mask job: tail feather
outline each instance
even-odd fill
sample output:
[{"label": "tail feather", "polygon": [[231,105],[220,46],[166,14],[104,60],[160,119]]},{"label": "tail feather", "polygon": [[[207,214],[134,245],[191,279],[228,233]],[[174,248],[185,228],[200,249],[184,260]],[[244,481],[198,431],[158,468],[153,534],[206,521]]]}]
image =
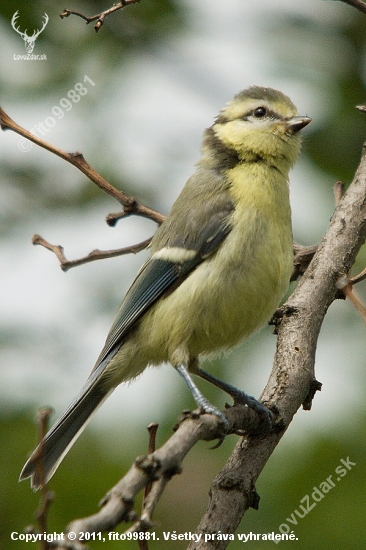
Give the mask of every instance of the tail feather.
[{"label": "tail feather", "polygon": [[89,384],[64,413],[46,435],[42,441],[33,452],[23,468],[19,479],[23,480],[30,477],[32,487],[35,491],[40,488],[44,477],[44,482],[47,482],[52,476],[70,448],[86,426],[92,416],[114,389],[107,390],[100,384]]}]

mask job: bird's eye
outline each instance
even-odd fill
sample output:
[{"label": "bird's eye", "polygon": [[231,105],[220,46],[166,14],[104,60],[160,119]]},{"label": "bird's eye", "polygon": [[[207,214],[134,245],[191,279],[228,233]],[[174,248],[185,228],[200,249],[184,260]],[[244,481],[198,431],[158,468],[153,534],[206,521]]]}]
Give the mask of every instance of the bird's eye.
[{"label": "bird's eye", "polygon": [[266,116],[267,114],[267,110],[264,106],[256,108],[253,112],[253,116],[257,118],[262,118]]}]

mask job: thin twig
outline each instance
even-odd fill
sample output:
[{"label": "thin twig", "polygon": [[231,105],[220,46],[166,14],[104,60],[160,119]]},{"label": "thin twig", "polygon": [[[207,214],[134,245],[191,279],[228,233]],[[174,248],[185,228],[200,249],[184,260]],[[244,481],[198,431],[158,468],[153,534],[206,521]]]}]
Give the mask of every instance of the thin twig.
[{"label": "thin twig", "polygon": [[[39,528],[39,532],[32,526],[27,527],[27,532],[35,534],[42,533],[46,533],[48,530],[48,511],[54,499],[54,493],[49,490],[48,486],[45,482],[44,463],[44,452],[42,443],[48,428],[49,418],[52,412],[52,409],[48,407],[40,408],[37,415],[38,433],[38,440],[40,444],[38,457],[36,459],[36,464],[37,474],[41,482],[41,496],[39,504],[35,514]],[[47,540],[41,540],[39,541],[41,550],[48,550],[49,546]]]},{"label": "thin twig", "polygon": [[39,477],[41,486],[45,488],[45,476],[43,462],[44,453],[43,444],[44,438],[48,430],[48,422],[51,415],[53,411],[51,407],[46,407],[39,409],[37,414],[38,434],[38,440],[40,444],[38,456],[36,458],[36,462],[37,476]]},{"label": "thin twig", "polygon": [[[149,439],[148,452],[149,454],[153,453],[156,449],[156,438],[157,432],[159,425],[155,422],[151,422],[147,428],[149,433]],[[144,494],[144,501],[150,492],[152,487],[152,484],[146,486]]]},{"label": "thin twig", "polygon": [[87,256],[73,260],[68,260],[64,254],[64,248],[60,245],[53,245],[47,241],[40,235],[34,235],[31,242],[35,245],[40,245],[54,253],[59,260],[61,269],[65,272],[72,268],[98,260],[115,257],[132,253],[135,254],[146,248],[151,243],[151,238],[134,245],[118,249],[103,251],[96,249],[89,253]]},{"label": "thin twig", "polygon": [[342,291],[346,298],[348,298],[352,304],[360,314],[366,325],[366,306],[362,302],[360,298],[353,288],[354,280],[357,279],[356,283],[366,278],[366,268],[363,272],[354,278],[351,279],[346,276],[340,277],[336,282],[336,288]]},{"label": "thin twig", "polygon": [[103,191],[111,196],[119,202],[123,207],[124,214],[120,218],[132,215],[136,215],[150,219],[161,225],[165,218],[162,214],[141,204],[133,196],[128,196],[123,192],[117,189],[108,182],[101,176],[87,163],[82,154],[78,152],[72,153],[68,153],[39,138],[23,128],[14,121],[0,108],[0,125],[3,130],[11,130],[25,138],[65,160],[77,168],[83,173]]},{"label": "thin twig", "polygon": [[353,285],[362,281],[366,279],[366,267],[365,269],[361,271],[358,275],[351,277],[350,276],[349,282]]},{"label": "thin twig", "polygon": [[[154,210],[147,207],[140,203],[133,196],[128,196],[123,192],[117,189],[98,174],[86,161],[81,153],[68,153],[39,138],[23,128],[14,121],[0,108],[0,125],[3,130],[11,130],[25,138],[65,160],[77,168],[83,173],[103,191],[117,200],[123,206],[123,211],[115,214],[109,214],[107,217],[107,222],[110,226],[114,226],[118,220],[134,215],[146,218],[160,224],[164,221],[165,216]],[[151,243],[151,238],[137,244],[119,249],[104,251],[98,250],[94,250],[84,257],[70,261],[65,257],[63,247],[59,245],[53,245],[39,235],[33,236],[33,244],[41,245],[54,253],[60,261],[61,269],[64,271],[77,266],[97,260],[119,256],[131,253],[136,253],[146,248]]]},{"label": "thin twig", "polygon": [[79,12],[68,9],[64,9],[63,13],[59,15],[61,19],[68,17],[71,15],[75,15],[85,20],[87,25],[93,21],[98,20],[94,27],[95,31],[98,32],[105,20],[107,16],[129,5],[137,3],[142,0],[123,0],[117,4],[115,4],[110,8],[98,14],[89,17]]},{"label": "thin twig", "polygon": [[[133,531],[142,532],[146,531],[152,527],[151,516],[151,512],[148,516],[145,511],[146,506],[147,498],[153,486],[152,481],[145,487],[142,505],[141,517],[138,522],[135,523],[136,527]],[[156,436],[159,425],[155,422],[153,422],[148,425],[147,429],[149,434],[148,454],[152,454],[156,449]],[[143,539],[138,539],[138,545],[140,550],[148,550],[148,544],[147,540]],[[158,480],[155,485],[159,484]]]}]

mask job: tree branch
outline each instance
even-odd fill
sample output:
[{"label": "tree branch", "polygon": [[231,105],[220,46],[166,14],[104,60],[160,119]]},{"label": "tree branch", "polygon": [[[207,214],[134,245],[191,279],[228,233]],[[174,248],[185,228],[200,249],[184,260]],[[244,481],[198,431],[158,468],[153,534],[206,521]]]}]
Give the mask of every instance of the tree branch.
[{"label": "tree branch", "polygon": [[[259,475],[290,423],[294,415],[303,403],[309,409],[309,397],[319,386],[315,379],[314,369],[317,340],[323,320],[328,308],[337,296],[336,282],[342,274],[348,273],[355,260],[356,256],[366,237],[366,143],[363,148],[362,157],[353,181],[336,208],[327,232],[306,272],[276,318],[276,323],[278,334],[276,355],[269,380],[261,396],[261,400],[269,407],[278,410],[278,418],[282,419],[285,429],[280,432],[269,434],[265,439],[244,438],[239,441],[227,463],[212,483],[208,508],[197,529],[197,533],[207,534],[219,532],[234,533],[247,509],[252,505],[255,484]],[[224,550],[228,543],[217,539],[206,542],[201,540],[197,543],[188,545],[188,550]]]},{"label": "tree branch", "polygon": [[85,20],[87,25],[93,21],[98,20],[94,27],[95,31],[98,32],[100,28],[103,24],[107,16],[127,6],[133,4],[138,3],[142,0],[122,0],[122,1],[114,5],[110,8],[100,13],[90,17],[86,16],[79,12],[68,9],[64,9],[63,13],[59,15],[61,19],[68,17],[71,15],[75,15]]},{"label": "tree branch", "polygon": [[[145,456],[137,457],[130,469],[125,475],[107,494],[101,501],[101,508],[99,512],[88,517],[72,521],[65,530],[65,540],[57,543],[56,550],[70,548],[80,550],[86,548],[77,541],[79,533],[109,531],[121,522],[136,522],[126,532],[135,532],[146,531],[152,527],[152,514],[170,479],[175,475],[181,473],[184,458],[196,443],[201,440],[209,441],[223,438],[223,425],[218,417],[208,414],[200,414],[199,410],[191,412],[187,411],[183,414],[179,425],[173,435],[157,450]],[[229,424],[231,433],[241,432],[252,433],[255,439],[263,437],[264,423],[253,410],[244,405],[236,404],[223,412]],[[152,487],[143,504],[143,508],[140,518],[133,509],[135,497],[146,487]],[[76,541],[72,544],[67,536],[68,532],[76,534]]]},{"label": "tree branch", "polygon": [[34,235],[31,242],[35,245],[40,245],[54,253],[59,260],[61,269],[65,272],[72,268],[97,260],[115,257],[132,253],[136,254],[147,247],[151,243],[151,238],[148,239],[140,243],[119,249],[116,249],[107,251],[103,251],[96,249],[91,252],[86,256],[75,260],[67,260],[64,254],[64,248],[60,245],[52,245],[42,237],[39,235]]}]

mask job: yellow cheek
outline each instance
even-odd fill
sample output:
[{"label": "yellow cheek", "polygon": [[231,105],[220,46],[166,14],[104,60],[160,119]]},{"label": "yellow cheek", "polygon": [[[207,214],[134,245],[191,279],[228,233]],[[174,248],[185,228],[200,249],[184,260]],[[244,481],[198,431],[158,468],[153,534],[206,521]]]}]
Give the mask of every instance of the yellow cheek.
[{"label": "yellow cheek", "polygon": [[275,147],[275,137],[287,138],[287,127],[285,122],[277,122],[272,124],[264,125],[262,120],[254,121],[251,122],[239,120],[234,120],[224,124],[217,124],[214,128],[215,133],[219,139],[228,146],[239,150],[244,144],[248,148],[251,146],[260,149],[266,141],[273,143],[272,147]]},{"label": "yellow cheek", "polygon": [[255,160],[259,156],[269,161],[269,163],[278,167],[281,171],[288,170],[294,163],[298,155],[300,147],[300,140],[299,136],[286,134],[286,124],[282,122],[278,122],[268,125],[264,125],[262,121],[251,121],[234,120],[224,124],[216,124],[214,130],[218,138],[228,147],[235,150],[241,159],[248,161]]},{"label": "yellow cheek", "polygon": [[279,140],[274,127],[263,127],[263,123],[256,122],[250,123],[237,120],[215,127],[216,135],[226,146],[236,151],[241,159],[248,161],[256,160],[256,156],[265,157],[274,157],[278,155],[282,156],[281,145],[281,139]]},{"label": "yellow cheek", "polygon": [[244,141],[248,139],[251,133],[250,128],[248,128],[248,124],[243,121],[239,120],[235,120],[224,124],[219,124],[215,125],[214,130],[217,137],[226,145],[231,148],[238,150],[242,147]]}]

